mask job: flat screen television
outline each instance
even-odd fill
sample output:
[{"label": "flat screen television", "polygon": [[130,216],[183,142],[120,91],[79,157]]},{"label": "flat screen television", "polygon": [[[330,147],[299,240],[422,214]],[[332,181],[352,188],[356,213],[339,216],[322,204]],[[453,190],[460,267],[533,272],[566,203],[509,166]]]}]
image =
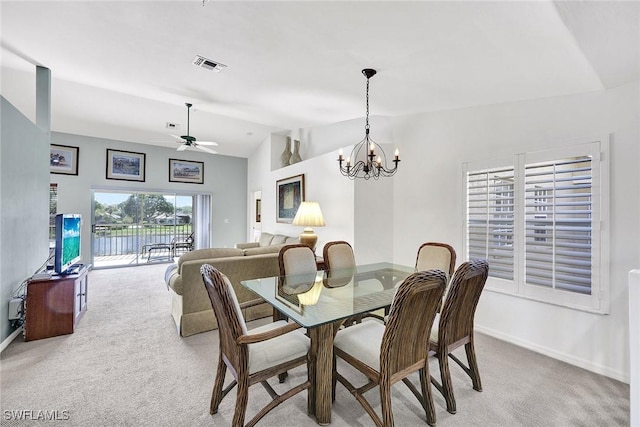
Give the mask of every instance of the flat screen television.
[{"label": "flat screen television", "polygon": [[75,272],[73,266],[81,260],[81,240],[80,236],[81,224],[81,214],[64,214],[57,214],[55,220],[55,245],[54,268],[55,272],[59,274],[70,274]]}]

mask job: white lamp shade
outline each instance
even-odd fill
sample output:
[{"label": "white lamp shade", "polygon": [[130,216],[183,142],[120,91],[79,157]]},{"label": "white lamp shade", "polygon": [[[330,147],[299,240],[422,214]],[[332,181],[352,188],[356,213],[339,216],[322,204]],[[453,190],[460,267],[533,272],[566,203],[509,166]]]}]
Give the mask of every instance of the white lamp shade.
[{"label": "white lamp shade", "polygon": [[294,225],[309,227],[316,227],[325,226],[324,219],[318,202],[308,201],[303,201],[300,205],[292,223]]}]

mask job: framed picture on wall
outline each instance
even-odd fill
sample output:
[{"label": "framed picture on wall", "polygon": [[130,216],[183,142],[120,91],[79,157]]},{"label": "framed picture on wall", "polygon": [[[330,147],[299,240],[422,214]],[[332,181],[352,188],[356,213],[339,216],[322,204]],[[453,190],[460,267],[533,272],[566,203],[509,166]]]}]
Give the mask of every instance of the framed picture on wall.
[{"label": "framed picture on wall", "polygon": [[146,154],[134,152],[106,149],[107,157],[106,179],[136,181],[145,181],[145,165]]},{"label": "framed picture on wall", "polygon": [[305,193],[304,174],[302,174],[276,181],[276,196],[277,222],[284,223],[292,223],[300,203],[305,200]]},{"label": "framed picture on wall", "polygon": [[190,183],[203,184],[204,180],[204,162],[189,161],[176,159],[169,159],[169,182],[177,182]]},{"label": "framed picture on wall", "polygon": [[50,172],[56,174],[78,175],[78,164],[79,148],[77,147],[62,145],[58,145],[50,144]]}]

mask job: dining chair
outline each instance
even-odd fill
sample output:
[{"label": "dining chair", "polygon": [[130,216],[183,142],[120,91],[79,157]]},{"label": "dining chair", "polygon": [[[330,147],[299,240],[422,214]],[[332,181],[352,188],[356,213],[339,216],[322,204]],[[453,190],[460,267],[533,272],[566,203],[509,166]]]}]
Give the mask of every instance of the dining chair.
[{"label": "dining chair", "polygon": [[[444,290],[446,278],[444,272],[437,270],[413,273],[398,286],[392,302],[387,324],[376,322],[363,322],[337,332],[334,341],[334,358],[339,357],[366,376],[368,380],[367,384],[357,388],[338,372],[334,362],[334,378],[346,387],[362,406],[377,426],[390,427],[394,425],[391,400],[391,386],[414,372],[419,372],[420,384],[423,396],[420,400],[426,415],[426,420],[429,425],[435,425],[436,419],[435,409],[432,398],[428,358],[429,354],[429,338],[438,305]],[[382,417],[379,416],[363,394],[377,386],[380,391]],[[335,380],[332,392],[335,400]]]},{"label": "dining chair", "polygon": [[279,252],[278,259],[280,274],[281,276],[290,275],[301,275],[313,273],[317,272],[317,266],[315,258],[315,254],[311,248],[307,245],[301,244],[284,245]]},{"label": "dining chair", "polygon": [[323,251],[324,269],[326,272],[325,286],[332,288],[338,288],[349,284],[353,279],[355,265],[355,258],[353,250],[350,244],[345,241],[332,241],[325,244]]},{"label": "dining chair", "polygon": [[[326,275],[325,283],[327,287],[335,288],[347,285],[353,280],[354,270],[356,266],[354,253],[351,245],[345,241],[332,241],[325,244],[323,248],[323,257],[325,265]],[[344,326],[349,326],[355,323],[360,323],[363,318],[370,317],[375,318],[384,322],[384,317],[373,313],[366,313],[364,314],[355,316],[345,319]]]},{"label": "dining chair", "polygon": [[[416,271],[423,271],[431,269],[438,269],[444,271],[447,275],[447,283],[443,297],[443,299],[446,298],[450,282],[454,272],[456,261],[456,253],[453,247],[445,243],[431,242],[426,242],[421,245],[418,250],[415,265]],[[440,311],[441,307],[437,310]]]},{"label": "dining chair", "polygon": [[[303,285],[313,281],[317,272],[317,266],[314,252],[308,245],[302,244],[293,244],[283,246],[280,250],[278,255],[279,273],[281,277],[288,276],[287,285],[293,289],[296,285],[295,281],[297,280]],[[274,309],[273,321],[286,319],[286,316]]]},{"label": "dining chair", "polygon": [[[482,259],[465,262],[458,267],[452,280],[443,306],[431,331],[430,342],[430,350],[439,362],[441,383],[432,377],[431,381],[444,397],[447,405],[447,411],[453,414],[457,412],[448,360],[449,357],[456,362],[472,380],[473,388],[478,391],[482,391],[481,381],[477,363],[474,342],[474,317],[478,302],[488,276],[489,267],[487,261]],[[464,345],[467,361],[467,366],[451,352]]]},{"label": "dining chair", "polygon": [[323,248],[323,257],[325,264],[325,269],[329,270],[334,269],[346,269],[355,267],[355,256],[351,245],[345,241],[332,241],[325,244]]},{"label": "dining chair", "polygon": [[[209,264],[204,264],[200,271],[218,323],[219,339],[219,360],[211,399],[210,410],[211,415],[217,413],[221,400],[237,385],[236,405],[232,423],[234,427],[243,427],[248,400],[248,387],[260,382],[272,398],[271,402],[259,411],[246,425],[253,426],[270,411],[284,401],[304,390],[312,387],[308,377],[310,364],[308,357],[310,345],[309,338],[299,331],[299,325],[282,321],[272,323],[248,331],[241,311],[245,306],[238,303],[232,285],[227,277]],[[266,380],[306,363],[307,369],[307,380],[281,394],[276,393]],[[227,370],[231,371],[234,379],[225,389],[223,387]]]}]

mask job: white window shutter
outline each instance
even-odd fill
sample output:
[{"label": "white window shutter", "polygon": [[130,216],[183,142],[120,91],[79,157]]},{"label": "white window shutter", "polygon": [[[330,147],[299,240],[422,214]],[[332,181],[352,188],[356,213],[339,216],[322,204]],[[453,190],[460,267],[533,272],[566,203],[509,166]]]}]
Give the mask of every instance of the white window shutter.
[{"label": "white window shutter", "polygon": [[489,262],[489,275],[492,279],[486,284],[488,289],[569,307],[602,313],[609,313],[609,247],[608,138],[587,140],[583,143],[539,152],[519,154],[510,159],[497,159],[463,164],[466,198],[465,254],[469,259],[484,258]]},{"label": "white window shutter", "polygon": [[504,279],[513,280],[514,272],[514,167],[474,172],[467,173],[467,235],[468,255],[470,259],[479,258],[487,259],[490,266],[490,276]]},{"label": "white window shutter", "polygon": [[525,270],[526,284],[535,285],[587,294],[591,294],[592,268],[592,159],[586,155],[553,161],[525,164]]}]

